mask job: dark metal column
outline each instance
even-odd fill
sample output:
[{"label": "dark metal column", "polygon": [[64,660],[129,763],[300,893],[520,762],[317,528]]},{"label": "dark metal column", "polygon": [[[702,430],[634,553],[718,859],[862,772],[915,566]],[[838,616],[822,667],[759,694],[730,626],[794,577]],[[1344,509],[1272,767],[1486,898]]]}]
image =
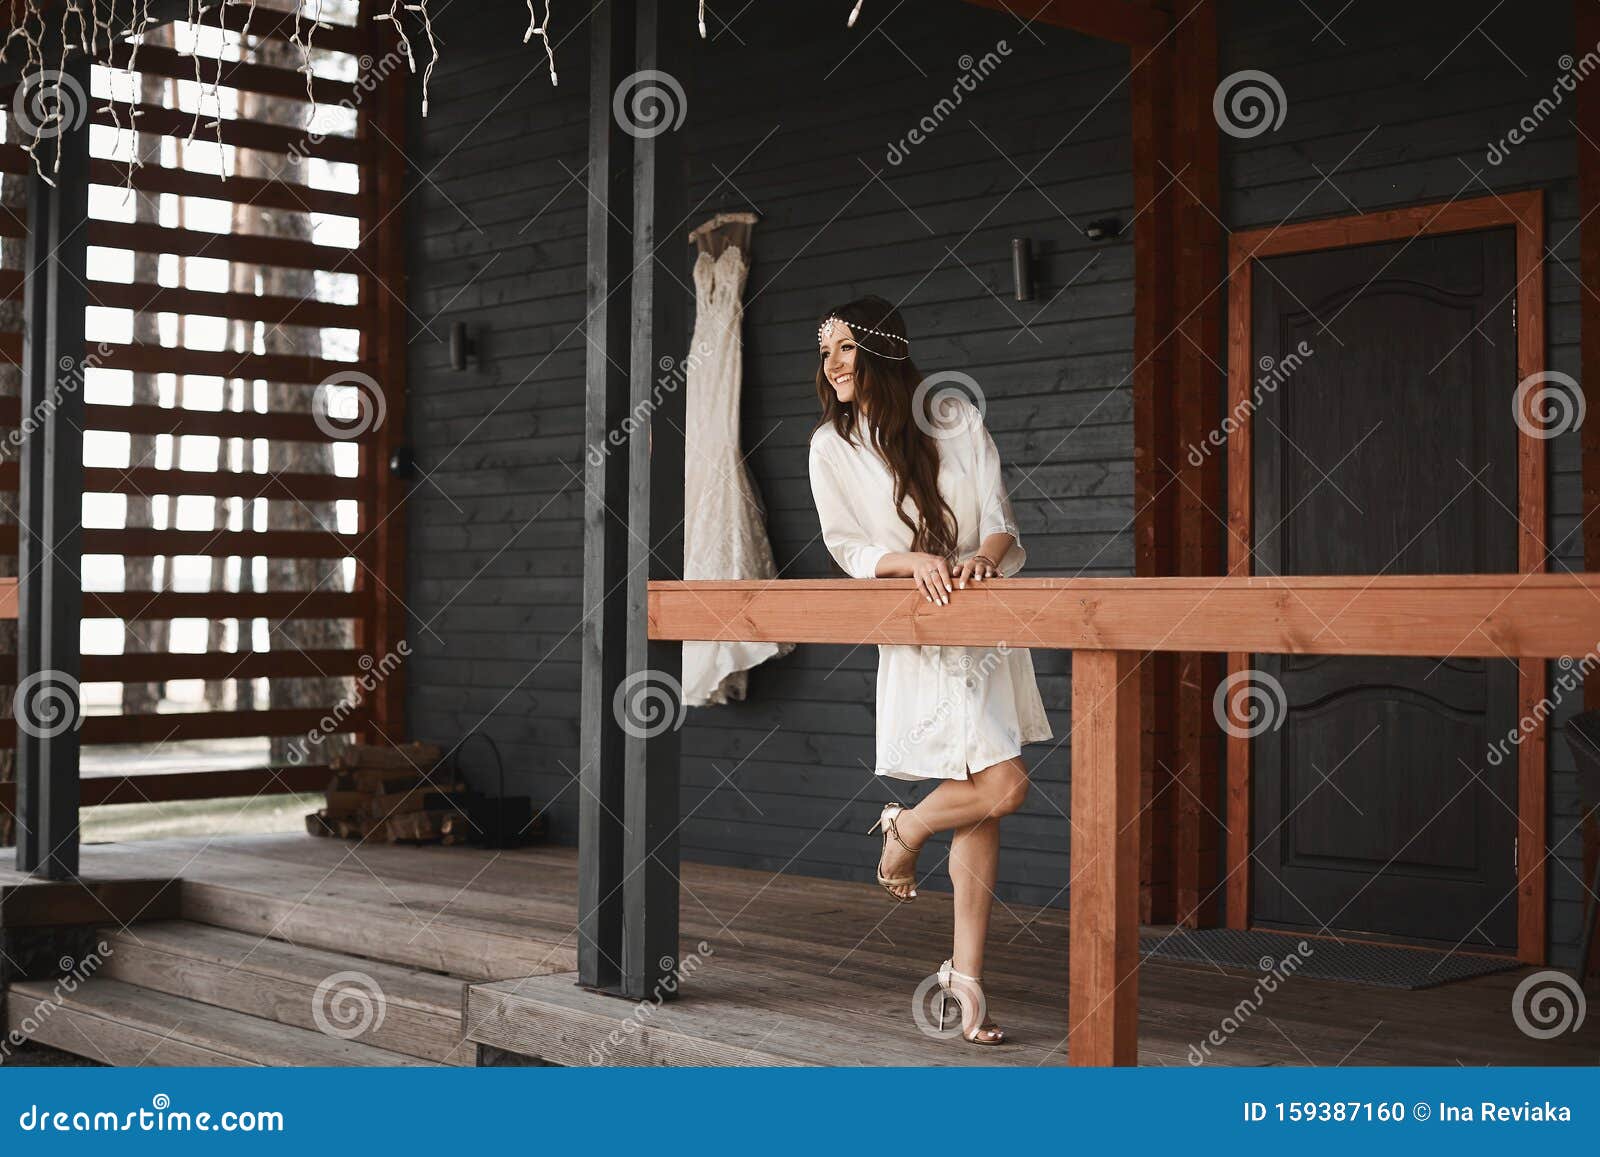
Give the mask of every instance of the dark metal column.
[{"label": "dark metal column", "polygon": [[616,990],[622,981],[624,734],[613,702],[627,670],[628,448],[624,433],[629,394],[630,297],[633,140],[612,115],[613,91],[633,69],[635,6],[632,0],[605,0],[591,14],[585,460],[584,553],[579,828],[579,984]]},{"label": "dark metal column", "polygon": [[[81,609],[81,517],[83,494],[83,364],[85,344],[90,62],[78,52],[65,63],[60,122],[41,126],[47,137],[36,144],[36,157],[50,181],[31,170],[28,204],[21,411],[23,427],[19,508],[18,809],[17,866],[53,879],[74,877],[78,871],[79,732],[81,719],[78,688]],[[44,57],[59,60],[59,46]]]}]

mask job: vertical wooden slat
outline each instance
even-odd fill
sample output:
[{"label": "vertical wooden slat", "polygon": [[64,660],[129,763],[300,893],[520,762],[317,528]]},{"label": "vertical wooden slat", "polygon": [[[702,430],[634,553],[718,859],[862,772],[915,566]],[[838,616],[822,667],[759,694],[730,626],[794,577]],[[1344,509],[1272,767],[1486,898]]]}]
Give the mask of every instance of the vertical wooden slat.
[{"label": "vertical wooden slat", "polygon": [[[1547,728],[1542,721],[1528,733],[1518,749],[1518,958],[1528,964],[1544,964],[1547,956],[1547,816],[1548,798]],[[1516,228],[1518,380],[1543,372],[1546,356],[1544,306],[1545,279],[1543,274],[1545,227],[1542,189],[1523,193],[1527,201]],[[1520,430],[1518,442],[1519,569],[1527,574],[1546,570],[1547,482],[1547,441]],[[1536,706],[1546,697],[1546,662],[1526,658],[1519,663],[1520,718],[1534,720],[1541,718]]]},{"label": "vertical wooden slat", "polygon": [[1140,699],[1135,652],[1073,651],[1072,667],[1071,884],[1069,963],[1069,1063],[1076,1065],[1131,1065],[1137,1063],[1139,858],[1139,787]]},{"label": "vertical wooden slat", "polygon": [[[683,578],[685,389],[657,387],[664,359],[682,360],[686,353],[687,246],[682,237],[687,180],[681,130],[654,126],[634,142],[632,337],[629,371],[633,412],[651,415],[630,443],[628,614],[628,674],[670,694],[675,717],[681,712],[682,644],[648,638],[647,579]],[[666,983],[677,967],[679,910],[679,721],[629,733],[625,745],[625,788],[623,992],[634,998],[675,995],[676,985]],[[680,48],[688,21],[672,0],[637,0],[636,66],[639,73],[663,73],[683,83],[685,61]]]},{"label": "vertical wooden slat", "polygon": [[[21,409],[38,423],[24,438],[21,467],[18,568],[20,578],[18,684],[23,690],[18,711],[18,867],[56,880],[74,877],[78,869],[80,671],[84,394],[82,377],[86,335],[89,117],[36,144],[40,167],[51,175],[51,184],[30,167],[24,315],[25,319]],[[76,52],[64,63],[62,83],[80,85],[78,101],[63,97],[64,108],[81,107],[90,91],[90,61]],[[60,59],[59,31],[46,24],[46,59]],[[61,728],[42,704],[72,711],[71,724]],[[23,718],[51,724],[32,735]]]},{"label": "vertical wooden slat", "polygon": [[580,743],[578,972],[580,985],[619,990],[622,976],[624,795],[623,782],[624,734],[613,703],[626,671],[629,622],[627,610],[628,533],[625,521],[629,502],[627,454],[612,443],[612,435],[622,430],[629,401],[627,366],[631,330],[627,293],[632,259],[629,230],[624,222],[632,205],[632,141],[612,116],[613,89],[633,69],[635,18],[631,3],[600,3],[590,17],[589,162],[588,166],[585,437],[584,558]]},{"label": "vertical wooden slat", "polygon": [[[1173,574],[1176,534],[1173,476],[1174,426],[1171,399],[1172,365],[1170,338],[1173,324],[1173,221],[1168,206],[1171,200],[1173,49],[1169,39],[1156,46],[1136,45],[1131,50],[1130,96],[1134,200],[1134,365],[1132,383],[1134,423],[1134,539],[1136,576],[1153,577]],[[1175,655],[1155,652],[1143,662],[1139,679],[1145,729],[1141,737],[1141,916],[1149,922],[1168,922],[1174,917],[1171,871],[1172,770],[1175,756],[1171,724],[1176,665]]]}]

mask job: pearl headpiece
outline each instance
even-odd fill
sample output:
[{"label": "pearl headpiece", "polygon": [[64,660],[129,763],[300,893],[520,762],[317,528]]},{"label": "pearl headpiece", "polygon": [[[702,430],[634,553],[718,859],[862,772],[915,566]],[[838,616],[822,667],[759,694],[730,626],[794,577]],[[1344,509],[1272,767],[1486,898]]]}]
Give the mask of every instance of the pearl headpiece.
[{"label": "pearl headpiece", "polygon": [[828,340],[832,336],[836,326],[847,326],[858,338],[861,333],[867,333],[897,341],[907,346],[908,353],[902,354],[889,354],[864,346],[870,353],[893,360],[905,360],[909,358],[909,339],[904,336],[845,321],[835,316],[830,316],[823,321],[818,330],[818,343]]}]

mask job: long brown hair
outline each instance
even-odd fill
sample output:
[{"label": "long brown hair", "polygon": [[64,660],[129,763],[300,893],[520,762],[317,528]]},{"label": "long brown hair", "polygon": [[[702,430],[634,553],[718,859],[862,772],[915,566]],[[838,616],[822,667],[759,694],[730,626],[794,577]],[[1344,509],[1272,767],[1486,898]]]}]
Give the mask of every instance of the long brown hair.
[{"label": "long brown hair", "polygon": [[[919,422],[913,412],[913,403],[927,407],[927,399],[915,397],[923,376],[909,356],[908,332],[897,308],[881,297],[869,296],[826,310],[821,320],[834,316],[849,325],[856,338],[854,402],[841,404],[826,374],[826,366],[820,358],[816,373],[816,389],[823,413],[816,428],[829,424],[847,441],[862,426],[863,439],[881,453],[894,479],[894,499],[897,516],[913,531],[912,551],[951,557],[956,549],[956,518],[938,488],[939,453],[930,417],[926,411]],[[914,524],[902,504],[909,493],[919,514]],[[895,336],[885,337],[864,330],[875,330]],[[867,411],[864,419],[860,413],[863,399]]]}]

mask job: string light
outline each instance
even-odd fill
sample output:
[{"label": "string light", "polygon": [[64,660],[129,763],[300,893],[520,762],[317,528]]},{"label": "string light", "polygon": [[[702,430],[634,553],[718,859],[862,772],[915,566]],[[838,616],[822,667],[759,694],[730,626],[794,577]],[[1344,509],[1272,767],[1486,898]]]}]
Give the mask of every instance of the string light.
[{"label": "string light", "polygon": [[[75,49],[93,58],[100,56],[100,37],[103,29],[108,50],[120,40],[128,46],[127,63],[115,71],[136,75],[138,49],[149,26],[162,23],[149,14],[149,0],[130,0],[126,26],[119,34],[117,18],[118,0],[66,0],[58,5],[48,0],[8,0],[9,27],[0,45],[0,63],[8,62],[13,40],[22,39],[27,57],[20,70],[24,78],[40,75],[55,63],[54,76],[39,79],[32,98],[46,113],[34,136],[54,127],[63,110],[62,76],[68,55]],[[245,48],[257,0],[188,0],[187,18],[193,33],[186,51],[193,58],[198,96],[187,140],[191,144],[198,127],[215,128],[219,152],[223,151],[221,85],[224,60],[229,43],[225,9],[236,5],[248,8],[236,45]],[[404,12],[421,22],[430,54],[422,76],[421,112],[425,118],[429,108],[428,85],[439,55],[427,0],[390,0],[390,10],[373,15],[372,20],[391,22],[411,73],[418,71],[412,43],[404,27]],[[312,15],[305,12],[307,0],[298,0],[293,9],[283,14],[293,20],[289,41],[299,49],[313,123],[317,113],[311,55],[315,31],[334,27],[322,18],[323,0],[316,0]],[[538,35],[545,50],[552,87],[559,83],[551,31],[553,0],[545,0],[542,20],[533,0],[526,0],[530,19],[523,43]],[[202,74],[199,31],[208,10],[218,9],[217,27],[222,43],[209,85]],[[59,7],[60,62],[44,60],[45,6]],[[112,78],[112,96],[96,111],[109,113],[120,143],[123,127]],[[698,0],[697,22],[700,39],[708,39],[706,0]],[[129,99],[128,132],[136,132],[135,118],[141,115],[136,97]],[[855,27],[865,2],[856,0],[847,18],[847,27]],[[143,166],[136,147],[130,150],[129,187],[131,191],[133,169]],[[208,87],[215,114],[202,122]],[[31,141],[22,141],[22,147],[40,166]],[[72,39],[68,21],[76,22],[76,44]],[[226,180],[226,164],[219,167],[221,179]],[[55,165],[60,166],[60,152],[56,150]],[[181,56],[186,48],[173,46]]]}]

